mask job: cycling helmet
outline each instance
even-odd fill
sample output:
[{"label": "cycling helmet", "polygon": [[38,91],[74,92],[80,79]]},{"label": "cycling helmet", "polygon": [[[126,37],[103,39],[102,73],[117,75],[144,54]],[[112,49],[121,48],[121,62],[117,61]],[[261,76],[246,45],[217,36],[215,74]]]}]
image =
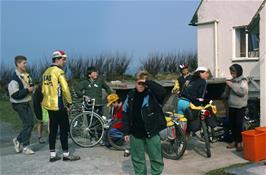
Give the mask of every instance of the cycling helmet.
[{"label": "cycling helmet", "polygon": [[53,59],[58,58],[67,58],[67,56],[65,52],[61,50],[57,50],[52,53],[52,57]]},{"label": "cycling helmet", "polygon": [[186,64],[180,64],[179,67],[180,70],[187,69],[188,67],[188,65]]}]

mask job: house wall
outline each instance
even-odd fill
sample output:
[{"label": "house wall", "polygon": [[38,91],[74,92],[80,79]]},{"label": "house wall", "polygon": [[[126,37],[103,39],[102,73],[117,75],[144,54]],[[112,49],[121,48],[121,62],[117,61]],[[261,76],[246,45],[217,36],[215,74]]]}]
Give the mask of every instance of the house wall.
[{"label": "house wall", "polygon": [[264,6],[260,13],[260,61],[259,59],[260,67],[260,104],[261,122],[261,126],[266,126],[266,59],[265,61],[266,57],[266,7]]},{"label": "house wall", "polygon": [[200,66],[204,66],[209,67],[213,75],[215,71],[214,68],[214,37],[214,24],[205,24],[201,25],[200,23],[202,23],[215,20],[219,20],[217,28],[218,43],[217,48],[218,52],[217,53],[218,60],[217,61],[217,73],[216,77],[230,77],[229,66],[233,63],[238,63],[244,67],[244,75],[247,76],[259,77],[259,61],[242,61],[240,62],[232,61],[233,55],[233,27],[237,26],[241,26],[248,25],[254,15],[258,9],[262,2],[261,0],[237,1],[227,1],[209,0],[205,0],[199,9],[198,14],[198,32],[197,30],[198,38],[198,62]]}]

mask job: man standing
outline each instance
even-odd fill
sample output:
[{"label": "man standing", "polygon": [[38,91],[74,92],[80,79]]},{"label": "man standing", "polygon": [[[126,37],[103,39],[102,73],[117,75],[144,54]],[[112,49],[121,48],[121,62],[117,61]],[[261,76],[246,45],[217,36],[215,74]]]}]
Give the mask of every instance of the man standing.
[{"label": "man standing", "polygon": [[[29,148],[30,142],[31,133],[33,128],[34,123],[32,110],[29,103],[31,100],[31,95],[34,90],[34,86],[33,86],[31,78],[29,75],[26,71],[27,58],[24,56],[19,55],[15,57],[15,61],[16,69],[9,84],[8,83],[8,88],[10,99],[10,101],[12,104],[13,109],[17,112],[22,122],[23,128],[20,133],[17,137],[13,139],[14,147],[16,152],[21,152],[22,150],[24,154],[31,155],[29,154],[34,154],[34,151]],[[22,149],[23,146],[23,151]]]},{"label": "man standing", "polygon": [[51,66],[45,71],[42,77],[42,89],[43,97],[42,106],[48,110],[49,116],[49,138],[50,158],[49,162],[54,162],[61,159],[56,153],[55,149],[56,137],[59,126],[60,129],[60,139],[63,152],[63,161],[73,161],[81,159],[79,156],[70,156],[68,149],[68,143],[69,121],[67,112],[67,108],[72,104],[72,100],[67,81],[66,80],[63,68],[66,63],[67,55],[62,50],[58,50],[53,52],[52,62],[53,62]]},{"label": "man standing", "polygon": [[161,145],[160,141],[159,132],[165,128],[166,128],[166,122],[162,110],[161,105],[163,101],[166,94],[166,90],[162,86],[155,82],[147,79],[148,77],[147,72],[141,71],[136,75],[135,89],[129,92],[125,101],[123,105],[123,116],[122,123],[123,130],[125,137],[125,142],[130,140],[131,154],[131,158],[135,172],[135,174],[142,175],[147,174],[147,171],[145,157],[145,153],[146,151],[150,159],[151,167],[151,174],[157,175],[162,173],[164,165],[161,150]]}]

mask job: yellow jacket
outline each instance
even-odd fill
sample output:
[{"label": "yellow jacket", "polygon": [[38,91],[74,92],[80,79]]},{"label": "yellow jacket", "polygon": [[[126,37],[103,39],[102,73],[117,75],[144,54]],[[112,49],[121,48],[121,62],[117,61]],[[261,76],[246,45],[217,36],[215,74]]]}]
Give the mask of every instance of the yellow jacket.
[{"label": "yellow jacket", "polygon": [[71,104],[72,100],[69,88],[63,70],[55,65],[53,65],[47,69],[42,76],[42,90],[43,98],[42,105],[45,109],[50,110],[57,111],[64,108],[64,104],[63,99],[66,100],[66,103]]}]

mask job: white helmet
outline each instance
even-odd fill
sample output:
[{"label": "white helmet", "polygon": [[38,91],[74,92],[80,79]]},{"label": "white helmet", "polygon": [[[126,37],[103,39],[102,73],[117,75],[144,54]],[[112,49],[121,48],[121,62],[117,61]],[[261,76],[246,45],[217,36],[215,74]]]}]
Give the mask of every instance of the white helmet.
[{"label": "white helmet", "polygon": [[194,71],[196,72],[201,71],[205,72],[209,71],[208,68],[204,67],[199,67]]}]

